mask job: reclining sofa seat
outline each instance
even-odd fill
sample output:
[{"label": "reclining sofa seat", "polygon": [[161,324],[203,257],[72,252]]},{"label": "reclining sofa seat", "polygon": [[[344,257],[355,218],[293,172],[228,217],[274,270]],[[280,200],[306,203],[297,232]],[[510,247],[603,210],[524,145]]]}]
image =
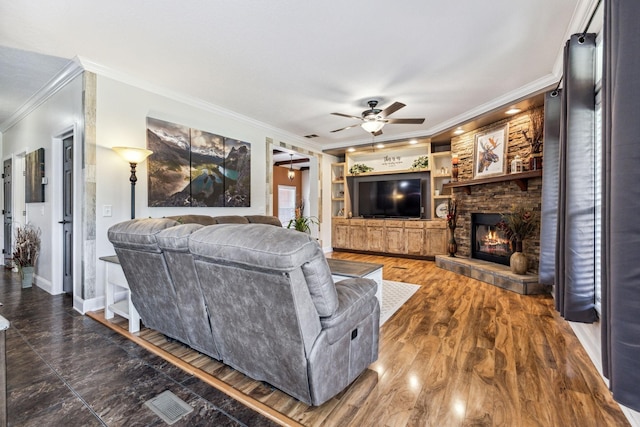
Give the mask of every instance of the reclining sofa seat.
[{"label": "reclining sofa seat", "polygon": [[175,290],[163,255],[157,243],[156,236],[160,231],[178,224],[175,220],[167,219],[135,219],[112,226],[108,231],[108,237],[113,245],[130,288],[132,301],[143,319],[146,326],[157,330],[175,339],[183,340],[187,342],[181,322],[175,322],[180,315]]},{"label": "reclining sofa seat", "polygon": [[255,379],[265,381],[300,400],[311,405],[320,405],[344,389],[377,358],[380,308],[375,296],[377,284],[370,279],[350,279],[334,284],[327,262],[318,243],[304,233],[263,224],[226,224],[203,227],[189,236],[189,249],[195,260],[195,267],[210,316],[216,342],[222,361]]}]

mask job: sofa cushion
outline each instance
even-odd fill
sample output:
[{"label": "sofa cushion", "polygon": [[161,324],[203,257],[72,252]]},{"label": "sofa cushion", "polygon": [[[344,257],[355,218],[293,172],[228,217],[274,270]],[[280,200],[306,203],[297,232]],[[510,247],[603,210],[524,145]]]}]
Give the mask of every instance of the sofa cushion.
[{"label": "sofa cushion", "polygon": [[163,230],[156,235],[158,246],[164,250],[189,253],[189,238],[192,233],[197,230],[204,227],[203,225],[195,223],[185,223],[187,224],[182,224]]},{"label": "sofa cushion", "polygon": [[218,224],[214,217],[206,215],[200,215],[188,214],[186,215],[181,215],[169,216],[165,218],[173,219],[177,221],[182,224],[190,224],[192,223],[204,225],[209,225]]},{"label": "sofa cushion", "polygon": [[127,249],[147,251],[150,252],[159,252],[156,236],[160,231],[179,224],[174,219],[162,218],[153,219],[147,218],[142,219],[135,219],[116,224],[109,228],[108,233],[108,237],[114,246]]},{"label": "sofa cushion", "polygon": [[282,224],[278,218],[278,217],[267,215],[246,215],[245,218],[251,223],[269,224],[275,226],[282,227]]},{"label": "sofa cushion", "polygon": [[319,250],[315,257],[302,265],[302,270],[313,301],[319,316],[331,316],[336,310],[338,306],[338,298],[335,285],[327,262],[323,254]]},{"label": "sofa cushion", "polygon": [[330,270],[320,247],[315,240],[305,233],[265,224],[251,224],[243,225],[227,224],[206,227],[194,232],[190,238],[190,251],[196,256],[213,259],[223,263],[235,263],[254,268],[287,272],[301,267],[311,296],[320,316],[330,316],[336,311],[338,300]]},{"label": "sofa cushion", "polygon": [[248,224],[249,222],[246,217],[235,215],[230,215],[228,216],[219,216],[213,217],[215,220],[217,224]]}]

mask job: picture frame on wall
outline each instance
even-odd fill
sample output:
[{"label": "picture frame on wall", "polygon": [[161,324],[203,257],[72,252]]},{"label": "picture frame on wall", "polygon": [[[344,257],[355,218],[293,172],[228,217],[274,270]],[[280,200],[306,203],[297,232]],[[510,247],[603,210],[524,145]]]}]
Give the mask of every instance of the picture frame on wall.
[{"label": "picture frame on wall", "polygon": [[473,165],[473,175],[474,179],[478,179],[506,174],[507,163],[506,159],[508,139],[508,124],[498,126],[479,133],[475,135]]}]

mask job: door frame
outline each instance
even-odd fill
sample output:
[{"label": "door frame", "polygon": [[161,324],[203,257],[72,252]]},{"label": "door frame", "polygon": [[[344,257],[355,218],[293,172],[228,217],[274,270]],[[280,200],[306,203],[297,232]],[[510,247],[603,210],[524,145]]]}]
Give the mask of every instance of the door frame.
[{"label": "door frame", "polygon": [[[73,136],[73,149],[74,153],[73,164],[73,201],[74,205],[73,216],[73,246],[72,250],[73,292],[74,299],[82,298],[82,283],[80,279],[82,274],[82,251],[80,250],[82,242],[82,211],[85,207],[81,202],[81,188],[79,182],[82,173],[80,157],[82,147],[80,143],[81,137],[78,132],[77,123],[63,129],[52,137],[51,152],[51,177],[50,181],[51,191],[51,216],[50,221],[52,242],[58,242],[58,247],[52,250],[52,263],[51,294],[55,295],[63,293],[63,276],[64,246],[62,225],[58,222],[62,220],[63,204],[62,196],[63,192],[63,139]],[[91,256],[85,259],[90,260]]]},{"label": "door frame", "polygon": [[309,181],[310,190],[309,193],[309,215],[318,218],[320,224],[312,226],[312,236],[319,238],[322,243],[322,228],[323,224],[322,211],[322,154],[308,149],[283,142],[276,143],[270,138],[266,138],[266,173],[267,177],[266,194],[266,214],[278,216],[273,211],[274,204],[273,201],[274,196],[273,191],[273,149],[285,150],[306,156],[310,158]]}]

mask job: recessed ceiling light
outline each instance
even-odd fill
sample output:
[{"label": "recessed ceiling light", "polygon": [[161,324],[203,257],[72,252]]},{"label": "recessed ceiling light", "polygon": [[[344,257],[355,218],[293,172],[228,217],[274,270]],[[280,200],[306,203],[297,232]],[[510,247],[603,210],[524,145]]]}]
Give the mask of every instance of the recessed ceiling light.
[{"label": "recessed ceiling light", "polygon": [[375,146],[380,149],[385,147],[384,144],[380,143]]},{"label": "recessed ceiling light", "polygon": [[453,133],[456,135],[459,135],[465,132],[464,131],[461,127],[458,127]]},{"label": "recessed ceiling light", "polygon": [[413,145],[418,143],[418,141],[414,139],[410,140],[409,143]]},{"label": "recessed ceiling light", "polygon": [[349,152],[355,152],[356,150],[355,148],[351,147],[346,150]]},{"label": "recessed ceiling light", "polygon": [[506,114],[511,115],[516,114],[522,111],[521,110],[521,109],[514,107],[513,107],[506,111]]}]

